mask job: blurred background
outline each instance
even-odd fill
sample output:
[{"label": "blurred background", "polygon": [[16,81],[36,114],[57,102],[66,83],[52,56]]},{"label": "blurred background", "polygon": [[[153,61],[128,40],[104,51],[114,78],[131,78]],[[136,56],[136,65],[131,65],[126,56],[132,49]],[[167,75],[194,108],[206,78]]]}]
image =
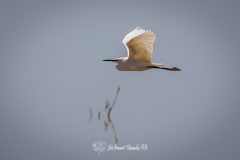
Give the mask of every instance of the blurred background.
[{"label": "blurred background", "polygon": [[[210,160],[214,159],[223,160],[227,159],[236,160],[240,159],[240,129],[239,125],[240,117],[240,84],[240,75],[238,62],[240,58],[240,0],[206,0],[192,1],[188,0],[130,1],[108,1],[54,0],[50,1],[10,0],[0,2],[0,20],[1,24],[0,39],[0,159],[4,160],[17,159],[32,160],[53,159],[62,160],[126,158],[131,159],[147,159]],[[115,64],[101,61],[108,58],[126,57],[127,52],[122,40],[126,34],[138,26],[151,30],[157,35],[154,43],[153,62],[164,63],[166,68],[175,66],[181,68],[182,72],[172,72],[154,69],[141,72],[120,72],[116,70]],[[104,142],[108,145],[115,145],[114,132],[110,125],[106,132],[104,121],[108,119],[108,114],[104,111],[106,99],[112,105],[119,85],[121,87],[116,104],[111,112],[111,120],[114,124],[119,146],[147,144],[148,149],[144,151],[104,151],[99,154],[92,149],[93,142],[98,141]],[[92,117],[90,122],[90,107],[92,111]],[[100,121],[97,115],[101,112]]]}]

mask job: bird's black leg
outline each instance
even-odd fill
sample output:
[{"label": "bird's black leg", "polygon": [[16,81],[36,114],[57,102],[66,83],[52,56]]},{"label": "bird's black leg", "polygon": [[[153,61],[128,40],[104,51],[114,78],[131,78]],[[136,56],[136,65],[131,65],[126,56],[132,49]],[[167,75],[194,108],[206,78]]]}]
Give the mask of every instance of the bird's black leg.
[{"label": "bird's black leg", "polygon": [[153,68],[166,70],[173,71],[180,71],[182,70],[176,67],[168,68],[154,66],[149,66],[146,68]]}]

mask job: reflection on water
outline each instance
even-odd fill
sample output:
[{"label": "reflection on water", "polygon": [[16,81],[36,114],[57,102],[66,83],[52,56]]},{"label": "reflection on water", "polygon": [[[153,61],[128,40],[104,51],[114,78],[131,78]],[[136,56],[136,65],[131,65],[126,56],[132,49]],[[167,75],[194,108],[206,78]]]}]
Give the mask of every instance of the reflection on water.
[{"label": "reflection on water", "polygon": [[92,109],[90,107],[90,115],[89,122],[91,122],[92,116]]},{"label": "reflection on water", "polygon": [[100,120],[101,114],[101,112],[98,112],[98,120]]},{"label": "reflection on water", "polygon": [[[108,111],[107,114],[108,112],[107,120],[104,120],[104,130],[107,131],[109,126],[111,125],[114,135],[115,142],[117,145],[118,141],[118,140],[116,132],[115,127],[112,120],[111,119],[111,112],[116,102],[118,95],[118,94],[120,90],[120,85],[117,90],[115,98],[113,103],[112,106],[110,104],[108,100],[107,100],[105,104],[106,104],[104,111],[106,111],[104,112]],[[91,122],[92,116],[92,110],[90,107],[90,115],[89,122]],[[101,112],[98,112],[98,120],[101,120]]]}]

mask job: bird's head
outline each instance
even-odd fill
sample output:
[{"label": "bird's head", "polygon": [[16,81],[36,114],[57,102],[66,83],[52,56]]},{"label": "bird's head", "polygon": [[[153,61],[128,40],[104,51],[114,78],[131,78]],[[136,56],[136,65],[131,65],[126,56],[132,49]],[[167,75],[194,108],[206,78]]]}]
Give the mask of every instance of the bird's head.
[{"label": "bird's head", "polygon": [[127,65],[129,64],[125,63],[128,58],[129,57],[121,57],[123,58],[110,59],[102,60],[104,61],[115,62],[116,64],[116,69],[120,71],[131,71],[132,69]]},{"label": "bird's head", "polygon": [[117,64],[118,60],[119,59],[106,59],[102,61],[106,61],[111,62],[116,62]]},{"label": "bird's head", "polygon": [[119,63],[124,62],[127,58],[128,57],[124,57],[122,58],[110,59],[106,59],[102,61],[114,62],[118,64]]}]

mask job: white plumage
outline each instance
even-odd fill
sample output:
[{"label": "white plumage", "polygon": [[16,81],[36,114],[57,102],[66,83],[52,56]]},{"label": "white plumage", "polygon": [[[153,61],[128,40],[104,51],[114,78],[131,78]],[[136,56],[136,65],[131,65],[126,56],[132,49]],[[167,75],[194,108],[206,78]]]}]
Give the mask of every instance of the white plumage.
[{"label": "white plumage", "polygon": [[154,43],[156,35],[151,31],[149,30],[144,30],[139,27],[138,27],[126,35],[122,42],[125,45],[128,52],[128,57],[124,57],[115,59],[107,59],[102,61],[109,61],[116,62],[116,68],[120,71],[141,71],[150,69],[155,68],[168,70],[175,71],[179,71],[181,70],[175,67],[171,68],[163,68],[163,64],[152,63],[153,41]]}]

